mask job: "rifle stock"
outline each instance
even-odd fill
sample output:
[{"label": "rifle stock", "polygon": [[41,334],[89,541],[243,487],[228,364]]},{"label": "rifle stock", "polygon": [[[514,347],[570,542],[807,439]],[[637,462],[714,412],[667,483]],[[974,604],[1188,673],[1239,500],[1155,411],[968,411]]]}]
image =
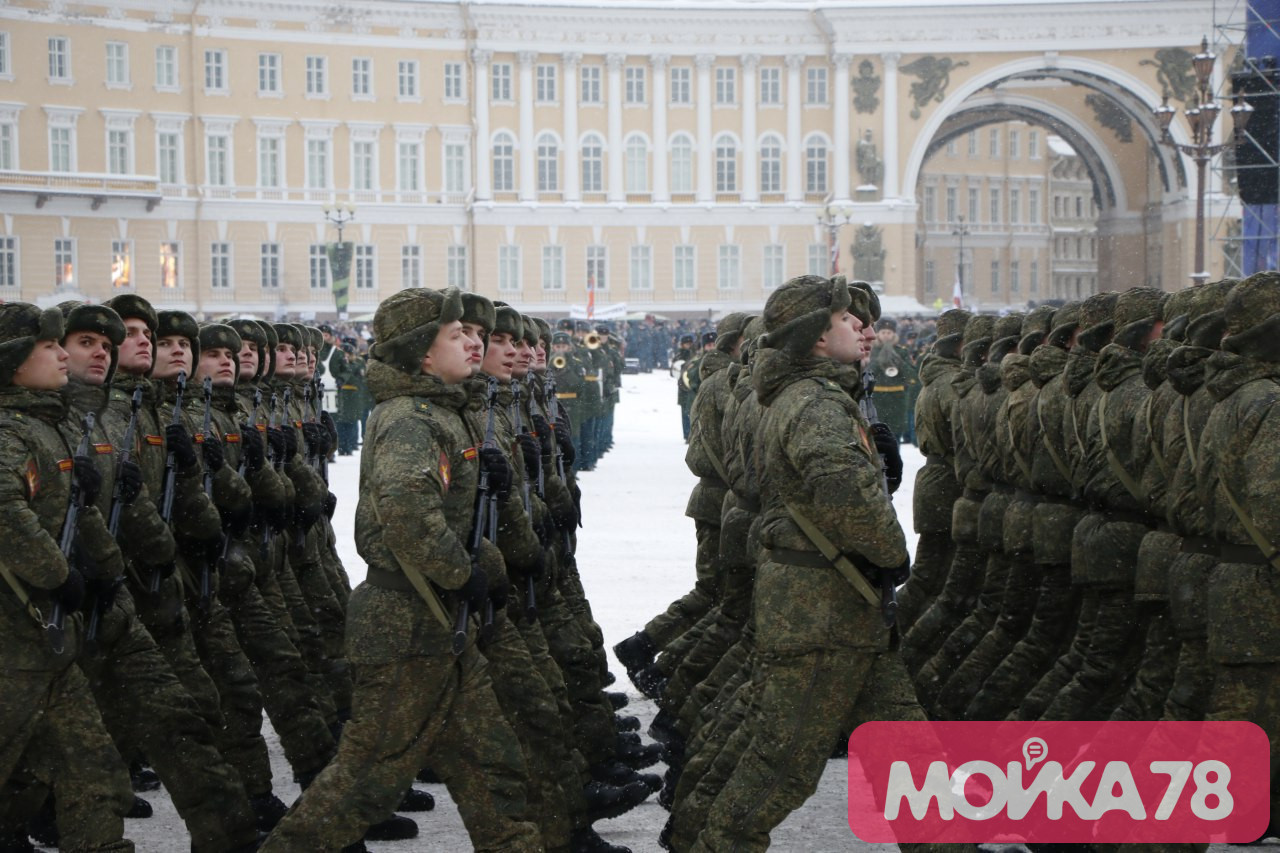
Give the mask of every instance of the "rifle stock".
[{"label": "rifle stock", "polygon": [[[61,532],[59,546],[70,571],[74,570],[72,560],[78,529],[79,517],[85,506],[85,497],[73,470],[68,507]],[[55,597],[46,631],[51,647],[55,654],[62,654],[65,648],[65,610],[61,597]],[[85,414],[83,422],[84,432],[76,453],[77,456],[88,456],[91,435],[96,419],[93,412]]]}]

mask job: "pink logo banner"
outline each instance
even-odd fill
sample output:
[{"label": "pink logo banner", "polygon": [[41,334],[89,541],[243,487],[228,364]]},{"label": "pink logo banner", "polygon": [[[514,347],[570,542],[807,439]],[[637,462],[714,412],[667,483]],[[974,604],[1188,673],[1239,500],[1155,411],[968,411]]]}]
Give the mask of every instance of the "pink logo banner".
[{"label": "pink logo banner", "polygon": [[882,843],[962,842],[1103,843],[1223,843],[1255,841],[1266,829],[1269,815],[1269,741],[1259,726],[1244,722],[874,722],[858,726],[849,740],[848,818],[853,833],[864,841]]}]

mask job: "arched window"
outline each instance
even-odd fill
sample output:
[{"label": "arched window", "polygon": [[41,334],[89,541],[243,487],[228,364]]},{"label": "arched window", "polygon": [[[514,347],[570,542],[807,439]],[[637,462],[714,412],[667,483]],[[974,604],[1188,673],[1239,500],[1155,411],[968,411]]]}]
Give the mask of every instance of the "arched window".
[{"label": "arched window", "polygon": [[558,144],[555,136],[549,133],[543,133],[537,138],[536,147],[538,185],[538,192],[555,192],[559,190],[558,181]]},{"label": "arched window", "polygon": [[582,171],[581,190],[585,193],[596,193],[603,192],[603,153],[604,145],[602,140],[597,134],[590,134],[582,141],[581,152],[581,167]]},{"label": "arched window", "polygon": [[645,139],[640,134],[635,134],[627,138],[625,145],[625,188],[627,193],[645,193],[649,191],[647,168],[648,147]]},{"label": "arched window", "polygon": [[827,143],[821,136],[813,135],[805,141],[806,193],[825,193],[827,189]]},{"label": "arched window", "polygon": [[674,193],[693,193],[693,144],[689,136],[682,134],[678,134],[670,142],[670,191]]},{"label": "arched window", "polygon": [[493,192],[514,192],[514,140],[512,136],[504,131],[494,136],[492,151],[492,176]]},{"label": "arched window", "polygon": [[780,138],[774,135],[768,135],[761,141],[759,162],[760,166],[760,193],[778,193],[782,191],[782,175],[781,171],[782,157],[782,142]]},{"label": "arched window", "polygon": [[735,140],[729,134],[723,134],[716,139],[714,146],[716,175],[716,193],[732,193],[737,191],[737,149]]}]

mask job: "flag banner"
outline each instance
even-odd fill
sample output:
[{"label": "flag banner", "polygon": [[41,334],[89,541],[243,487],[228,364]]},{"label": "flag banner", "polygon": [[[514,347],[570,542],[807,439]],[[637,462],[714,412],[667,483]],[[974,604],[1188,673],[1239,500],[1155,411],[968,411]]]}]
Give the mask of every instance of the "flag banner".
[{"label": "flag banner", "polygon": [[351,265],[354,249],[354,243],[350,242],[328,244],[327,251],[331,273],[333,294],[338,315],[345,318],[348,310]]}]

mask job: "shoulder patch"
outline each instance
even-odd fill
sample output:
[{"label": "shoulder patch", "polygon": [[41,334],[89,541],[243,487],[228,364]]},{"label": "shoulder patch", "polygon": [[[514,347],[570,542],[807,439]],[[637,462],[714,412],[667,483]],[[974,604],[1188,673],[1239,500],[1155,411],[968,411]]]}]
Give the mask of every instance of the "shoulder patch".
[{"label": "shoulder patch", "polygon": [[462,455],[465,460],[474,460],[478,455],[478,450],[475,446],[462,451]]},{"label": "shoulder patch", "polygon": [[150,446],[162,447],[164,443],[164,436],[148,434],[144,438],[145,443]]},{"label": "shoulder patch", "polygon": [[414,410],[418,412],[426,412],[430,411],[430,404],[424,401],[415,401]]},{"label": "shoulder patch", "polygon": [[38,468],[34,460],[28,459],[24,473],[24,478],[27,489],[28,500],[34,499],[39,491],[40,483],[40,478]]},{"label": "shoulder patch", "polygon": [[438,472],[443,485],[444,491],[448,492],[451,479],[451,466],[447,456],[442,450],[439,455],[438,468]]},{"label": "shoulder patch", "polygon": [[95,443],[93,446],[97,454],[111,454],[113,451],[113,445],[109,443]]}]

